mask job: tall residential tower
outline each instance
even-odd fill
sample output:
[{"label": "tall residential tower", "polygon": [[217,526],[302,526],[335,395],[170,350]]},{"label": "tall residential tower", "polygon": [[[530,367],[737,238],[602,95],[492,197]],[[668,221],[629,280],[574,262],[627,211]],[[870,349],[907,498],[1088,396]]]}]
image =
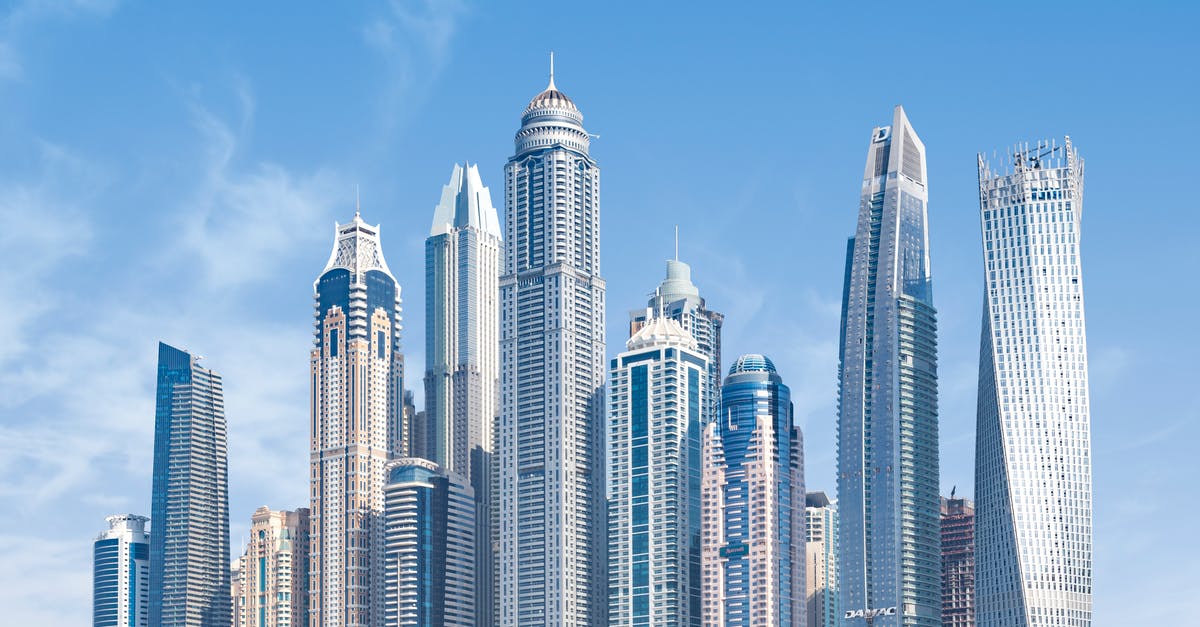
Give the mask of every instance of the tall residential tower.
[{"label": "tall residential tower", "polygon": [[616,626],[700,627],[701,623],[701,430],[711,419],[708,400],[710,394],[707,359],[692,336],[671,318],[654,317],[627,341],[627,350],[612,360],[609,436],[609,504],[608,537],[609,625]]},{"label": "tall residential tower", "polygon": [[255,511],[251,520],[250,535],[237,569],[239,596],[234,601],[239,627],[308,627],[309,563],[309,509],[301,508],[294,511],[272,510],[263,505]]},{"label": "tall residential tower", "polygon": [[225,627],[231,624],[230,586],[227,437],[221,376],[199,365],[199,357],[160,342],[159,346],[151,520],[149,624],[158,627]]},{"label": "tall residential tower", "polygon": [[709,406],[705,417],[715,417],[720,411],[720,388],[723,374],[721,368],[721,334],[724,316],[720,313],[708,309],[705,301],[696,285],[691,281],[691,266],[676,259],[666,261],[666,276],[647,303],[647,308],[631,311],[630,333],[631,337],[652,318],[660,315],[673,319],[696,340],[699,351],[707,357],[709,364],[709,380],[708,389],[713,391],[706,400]]},{"label": "tall residential tower", "polygon": [[979,157],[979,190],[985,264],[985,291],[979,376],[975,478],[976,518],[976,618],[979,626],[1090,625],[1092,616],[1092,477],[1088,372],[1080,249],[1084,165],[1068,138],[1061,144],[1050,142],[1015,147],[1000,165]]},{"label": "tall residential tower", "polygon": [[456,164],[435,211],[430,237],[426,238],[426,356],[425,389],[427,446],[420,450],[445,471],[469,478],[477,504],[476,520],[476,592],[475,615],[481,627],[493,625],[493,556],[490,503],[494,426],[497,416],[499,365],[499,284],[502,237],[497,212],[475,166]]},{"label": "tall residential tower", "polygon": [[869,145],[856,232],[848,244],[842,308],[838,445],[838,502],[840,521],[839,577],[843,612],[896,609],[875,619],[875,625],[939,625],[941,610],[940,578],[936,312],[933,306],[927,219],[928,196],[925,149],[901,107],[896,107],[892,126],[875,127]]},{"label": "tall residential tower", "polygon": [[106,517],[109,529],[99,535],[94,542],[93,587],[93,627],[149,627],[149,547],[150,537],[146,530],[147,517],[129,514]]},{"label": "tall residential tower", "polygon": [[794,423],[790,393],[771,361],[761,354],[742,355],[731,368],[722,391],[722,414],[704,428],[702,490],[702,581],[703,623],[706,627],[800,627],[806,624],[805,599],[805,500],[802,433]]},{"label": "tall residential tower", "polygon": [[975,562],[974,505],[969,499],[955,498],[952,490],[951,498],[941,498],[942,572],[942,627],[975,627]]},{"label": "tall residential tower", "polygon": [[501,417],[497,441],[499,492],[499,625],[506,627],[552,625],[572,627],[607,625],[607,603],[604,392],[605,378],[605,283],[600,274],[599,167],[588,153],[590,141],[575,103],[555,87],[552,68],[549,86],[527,105],[515,138],[515,153],[505,166],[505,267],[501,282]]},{"label": "tall residential tower", "polygon": [[826,494],[818,491],[806,493],[806,546],[807,562],[806,585],[807,627],[837,627],[841,624],[842,616],[839,610],[839,597],[837,569],[838,529],[838,515],[836,503],[830,501]]},{"label": "tall residential tower", "polygon": [[350,223],[335,225],[335,242],[326,266],[314,284],[314,347],[310,353],[311,403],[310,441],[311,537],[309,624],[314,627],[377,627],[383,623],[383,523],[385,464],[405,449],[403,429],[403,359],[400,350],[400,288],[384,259],[378,226],[367,225],[357,212]]}]

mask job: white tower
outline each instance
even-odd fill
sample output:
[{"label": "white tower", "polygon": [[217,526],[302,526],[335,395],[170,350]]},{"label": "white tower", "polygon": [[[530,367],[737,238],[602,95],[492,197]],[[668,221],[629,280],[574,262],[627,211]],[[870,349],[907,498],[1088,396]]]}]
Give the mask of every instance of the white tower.
[{"label": "white tower", "polygon": [[976,442],[976,621],[979,626],[1090,626],[1092,614],[1092,502],[1089,392],[1080,246],[1084,165],[1068,139],[1062,144],[1048,142],[1015,147],[1011,166],[998,174],[980,154],[979,181],[986,284],[982,329]]},{"label": "white tower", "polygon": [[599,166],[588,154],[589,138],[576,105],[555,87],[552,70],[549,86],[528,104],[515,140],[516,151],[505,167],[505,267],[501,282],[501,418],[497,442],[499,489],[499,626],[554,625],[568,627],[607,625],[604,436],[605,283],[600,274]]}]

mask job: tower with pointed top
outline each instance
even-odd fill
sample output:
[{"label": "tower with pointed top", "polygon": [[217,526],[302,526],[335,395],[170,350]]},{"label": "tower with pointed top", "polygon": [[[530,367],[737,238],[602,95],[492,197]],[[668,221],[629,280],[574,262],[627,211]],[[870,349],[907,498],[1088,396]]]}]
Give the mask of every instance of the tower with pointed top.
[{"label": "tower with pointed top", "polygon": [[901,107],[895,107],[893,125],[876,127],[872,133],[862,185],[857,230],[848,243],[842,311],[839,376],[838,497],[840,524],[839,572],[842,611],[895,609],[894,613],[875,618],[875,625],[940,625],[940,512],[938,448],[936,311],[933,307],[927,217],[928,196],[925,149]]},{"label": "tower with pointed top", "polygon": [[493,558],[489,503],[494,427],[497,416],[499,365],[499,284],[502,237],[497,211],[492,204],[489,189],[483,186],[477,166],[456,164],[435,211],[430,235],[426,240],[426,368],[424,381],[428,429],[420,450],[447,472],[469,478],[477,504],[474,538],[476,542],[475,617],[481,626],[495,624],[492,610]]},{"label": "tower with pointed top", "polygon": [[630,337],[635,334],[652,319],[660,315],[674,320],[696,340],[698,350],[707,357],[708,365],[708,388],[714,392],[706,396],[707,408],[705,415],[709,417],[717,417],[720,407],[720,391],[722,378],[721,363],[721,335],[724,318],[723,314],[710,310],[696,285],[691,281],[691,267],[678,259],[678,238],[676,238],[676,259],[666,261],[666,275],[647,303],[646,308],[630,311]]},{"label": "tower with pointed top", "polygon": [[311,537],[309,625],[324,627],[377,626],[383,624],[384,595],[383,578],[383,524],[385,464],[407,448],[402,424],[403,360],[400,350],[400,287],[386,264],[381,246],[379,227],[366,224],[357,212],[351,223],[335,225],[335,243],[325,269],[314,283],[314,347],[310,354],[311,420],[310,431]]},{"label": "tower with pointed top", "polygon": [[607,594],[604,435],[605,283],[600,274],[599,167],[589,154],[589,139],[576,104],[556,87],[552,75],[548,87],[532,99],[523,114],[515,140],[515,152],[505,166],[505,261],[501,283],[501,381],[500,422],[497,434],[499,528],[498,622],[503,627],[554,625],[573,627],[607,625]]}]

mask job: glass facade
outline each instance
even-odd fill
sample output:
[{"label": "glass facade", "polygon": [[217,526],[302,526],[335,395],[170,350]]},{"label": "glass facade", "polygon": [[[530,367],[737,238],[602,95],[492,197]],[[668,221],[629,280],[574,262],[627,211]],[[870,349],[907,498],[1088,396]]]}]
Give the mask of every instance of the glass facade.
[{"label": "glass facade", "polygon": [[159,347],[151,518],[154,522],[149,550],[150,570],[149,624],[164,627],[225,627],[231,623],[228,497],[227,437],[221,376],[197,363],[200,358],[160,342]]},{"label": "glass facade", "polygon": [[477,500],[477,623],[482,627],[494,625],[493,607],[494,565],[492,512],[489,501],[494,442],[494,429],[498,408],[499,362],[499,280],[502,243],[499,219],[488,189],[482,185],[477,166],[456,164],[435,211],[431,232],[425,243],[426,299],[426,367],[424,380],[427,427],[421,431],[426,439],[409,450],[412,456],[424,455],[447,470],[470,478]]},{"label": "glass facade", "polygon": [[842,624],[837,571],[838,535],[838,519],[836,503],[831,502],[824,492],[809,492],[806,496],[806,552],[808,564],[806,583],[807,627],[836,627]]},{"label": "glass facade", "polygon": [[978,625],[1090,626],[1092,617],[1092,491],[1089,388],[1080,248],[1084,165],[1068,139],[1062,144],[1049,142],[1013,147],[1011,164],[1000,173],[980,155],[979,162],[980,205],[986,275],[979,377],[975,479],[976,517],[976,619]]},{"label": "glass facade", "polygon": [[424,459],[402,458],[388,464],[388,483],[385,488],[384,619],[385,627],[473,627],[476,623],[475,584],[477,573],[475,561],[476,502],[474,493],[465,478],[455,474],[444,474],[438,465]]},{"label": "glass facade", "polygon": [[314,347],[310,354],[311,399],[310,438],[311,468],[309,625],[318,626],[362,626],[383,624],[383,608],[383,491],[386,463],[409,448],[403,422],[403,359],[400,347],[400,288],[384,260],[379,227],[366,224],[357,213],[351,223],[335,225],[335,240],[329,261],[314,285]]},{"label": "glass facade", "polygon": [[500,421],[497,434],[498,574],[498,624],[504,627],[555,625],[574,627],[607,625],[605,458],[605,281],[600,275],[600,171],[588,152],[589,140],[579,108],[552,83],[528,104],[515,139],[515,153],[505,165],[504,271],[500,281],[500,358],[501,362]]},{"label": "glass facade", "polygon": [[627,349],[610,363],[611,386],[609,420],[609,489],[608,548],[609,624],[625,626],[700,626],[700,488],[701,468],[700,441],[702,425],[708,420],[707,360],[692,337],[673,320],[661,317],[650,320],[627,342]]},{"label": "glass facade", "polygon": [[101,534],[94,543],[93,568],[93,627],[149,627],[149,535],[145,529],[147,517],[126,514],[108,517],[109,529]]},{"label": "glass facade", "polygon": [[734,363],[722,389],[722,413],[705,427],[702,492],[703,625],[714,627],[744,627],[774,625],[798,626],[806,624],[805,599],[805,504],[802,433],[793,421],[790,393],[770,361],[762,355],[744,355]]},{"label": "glass facade", "polygon": [[842,611],[895,608],[895,613],[876,617],[875,625],[940,625],[940,571],[936,311],[933,307],[926,204],[928,196],[924,148],[901,107],[896,107],[893,125],[874,129],[868,151],[856,232],[848,244],[843,301],[839,373],[838,502],[840,522],[839,579]]}]

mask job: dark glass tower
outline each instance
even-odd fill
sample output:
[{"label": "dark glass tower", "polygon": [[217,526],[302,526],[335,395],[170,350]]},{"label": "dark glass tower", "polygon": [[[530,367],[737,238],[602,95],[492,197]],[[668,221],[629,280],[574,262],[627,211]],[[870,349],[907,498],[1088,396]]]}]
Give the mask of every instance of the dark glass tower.
[{"label": "dark glass tower", "polygon": [[924,148],[901,107],[896,107],[893,125],[875,128],[869,146],[856,233],[848,245],[842,313],[838,447],[838,501],[840,521],[839,577],[843,612],[895,609],[874,619],[875,625],[941,625],[936,329],[929,256],[927,209],[928,194]]},{"label": "dark glass tower", "polygon": [[226,428],[221,376],[197,363],[200,358],[160,342],[159,347],[151,521],[149,624],[161,627],[226,627],[231,624],[230,567]]}]

